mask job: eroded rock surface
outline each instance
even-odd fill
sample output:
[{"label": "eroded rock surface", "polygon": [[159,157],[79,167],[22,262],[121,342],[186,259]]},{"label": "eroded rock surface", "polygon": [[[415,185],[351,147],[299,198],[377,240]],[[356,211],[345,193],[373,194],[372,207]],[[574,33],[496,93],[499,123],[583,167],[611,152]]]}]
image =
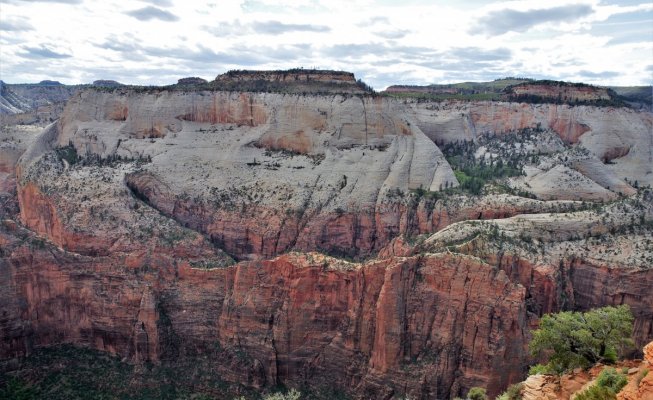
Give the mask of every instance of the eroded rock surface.
[{"label": "eroded rock surface", "polygon": [[[4,186],[13,186],[15,170],[21,214],[4,213],[0,233],[0,302],[7,311],[0,320],[1,357],[17,357],[39,347],[67,342],[118,354],[133,362],[188,359],[207,353],[223,378],[252,387],[334,385],[357,398],[447,398],[464,394],[472,386],[484,386],[493,395],[522,378],[529,360],[527,353],[528,332],[544,312],[628,303],[636,316],[635,334],[638,344],[651,339],[651,299],[653,194],[622,181],[620,162],[647,183],[645,158],[651,115],[626,110],[491,103],[407,104],[383,97],[340,95],[304,95],[120,89],[83,91],[73,97],[59,121],[45,129],[23,153],[6,162]],[[545,123],[541,136],[542,172],[555,170],[565,155],[574,157],[563,166],[598,185],[587,193],[615,201],[604,205],[573,201],[549,189],[550,201],[488,191],[482,197],[440,192],[459,183],[435,142],[455,139],[449,121],[469,125],[468,133],[490,130],[497,134]],[[627,153],[610,144],[612,164],[606,165],[590,134],[612,144],[608,129],[624,130],[619,146],[631,148]],[[625,123],[606,128],[609,111]],[[623,183],[620,201],[614,181]]]}]

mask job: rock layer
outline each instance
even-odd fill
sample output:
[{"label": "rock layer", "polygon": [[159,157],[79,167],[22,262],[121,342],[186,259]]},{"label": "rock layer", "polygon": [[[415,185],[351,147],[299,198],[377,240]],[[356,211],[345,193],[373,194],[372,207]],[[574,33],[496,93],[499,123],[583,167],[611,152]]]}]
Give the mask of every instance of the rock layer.
[{"label": "rock layer", "polygon": [[[637,341],[650,339],[653,304],[647,295],[653,278],[641,251],[627,242],[646,243],[651,216],[649,196],[616,203],[605,220],[578,201],[545,202],[508,195],[442,198],[425,192],[456,184],[454,174],[432,139],[445,130],[423,123],[431,109],[378,97],[299,95],[151,90],[142,92],[124,88],[107,91],[90,90],[73,96],[60,122],[47,128],[22,156],[16,170],[21,225],[8,220],[0,226],[0,302],[7,311],[0,320],[0,357],[15,357],[42,346],[69,342],[114,353],[136,362],[189,359],[211,353],[222,378],[256,388],[280,385],[335,386],[356,397],[385,399],[407,395],[418,399],[454,397],[481,385],[495,395],[508,384],[520,380],[529,361],[526,350],[530,330],[544,312],[626,303],[635,311]],[[457,121],[474,129],[494,129],[498,133],[514,126],[530,126],[545,114],[571,121],[567,140],[584,146],[607,119],[606,110],[531,108],[522,104],[461,104],[468,116]],[[624,135],[629,146],[647,136],[639,129],[650,123],[649,117],[620,110],[614,113],[637,129]],[[596,256],[583,248],[603,249],[608,245],[579,242],[608,233],[624,254]],[[497,219],[488,223],[510,240],[511,247],[496,247],[484,234],[482,220]],[[375,259],[358,264],[314,252]],[[440,231],[417,247],[407,236]],[[637,231],[625,231],[629,216],[638,219]],[[586,122],[589,130],[572,140],[577,128]],[[633,149],[616,161],[647,153]],[[447,122],[462,111],[447,109]],[[241,261],[235,264],[224,251]]]}]

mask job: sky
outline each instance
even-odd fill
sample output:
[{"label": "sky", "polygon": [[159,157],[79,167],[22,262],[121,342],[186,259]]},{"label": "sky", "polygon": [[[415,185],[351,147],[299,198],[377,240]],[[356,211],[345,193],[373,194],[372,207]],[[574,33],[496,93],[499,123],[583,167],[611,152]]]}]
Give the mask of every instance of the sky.
[{"label": "sky", "polygon": [[393,84],[425,84],[491,80],[509,76],[584,82],[602,85],[649,85],[653,83],[653,0],[586,0],[574,1],[540,0],[517,1],[455,0],[208,0],[0,0],[0,79],[10,83],[37,82],[48,78],[67,84],[89,83],[98,79],[112,79],[123,83],[163,85],[175,83],[180,77],[197,76],[210,80],[231,69],[283,69],[299,67],[350,71],[378,90]]}]

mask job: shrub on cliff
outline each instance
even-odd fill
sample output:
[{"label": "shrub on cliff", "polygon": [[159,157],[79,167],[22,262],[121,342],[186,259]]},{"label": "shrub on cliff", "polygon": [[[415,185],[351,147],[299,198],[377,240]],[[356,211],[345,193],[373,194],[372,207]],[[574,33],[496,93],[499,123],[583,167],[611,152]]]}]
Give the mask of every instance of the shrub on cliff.
[{"label": "shrub on cliff", "polygon": [[485,389],[480,387],[472,387],[469,391],[467,395],[467,399],[472,400],[488,400],[487,394]]},{"label": "shrub on cliff", "polygon": [[285,393],[275,393],[268,395],[264,397],[264,400],[299,400],[301,397],[301,392],[300,392],[295,389],[291,389],[291,390],[284,394]]},{"label": "shrub on cliff", "polygon": [[544,365],[531,368],[531,373],[556,373],[560,374],[578,367],[588,367],[599,362],[610,363],[615,361],[620,350],[633,345],[631,337],[633,326],[633,317],[628,304],[616,307],[605,307],[585,312],[563,312],[543,316],[538,330],[534,331],[530,346],[531,355],[535,357],[548,356],[548,362]]},{"label": "shrub on cliff", "polygon": [[581,400],[611,400],[616,399],[616,395],[628,382],[626,375],[618,372],[613,368],[605,368],[596,379],[596,383],[586,390],[577,395],[574,399]]},{"label": "shrub on cliff", "polygon": [[512,385],[507,388],[505,392],[498,396],[495,400],[522,400],[522,394],[521,394],[523,387],[523,383],[518,383]]}]

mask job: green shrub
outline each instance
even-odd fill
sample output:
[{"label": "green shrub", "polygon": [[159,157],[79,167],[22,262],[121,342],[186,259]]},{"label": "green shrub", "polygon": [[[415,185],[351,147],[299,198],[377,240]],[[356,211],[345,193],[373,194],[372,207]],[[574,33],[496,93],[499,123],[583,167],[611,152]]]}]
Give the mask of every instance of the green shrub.
[{"label": "green shrub", "polygon": [[616,396],[614,392],[608,388],[597,385],[593,385],[586,390],[575,396],[575,400],[615,400]]},{"label": "green shrub", "polygon": [[540,364],[536,364],[536,365],[531,366],[529,370],[529,375],[546,374],[553,374],[553,373],[547,365]]},{"label": "green shrub", "polygon": [[610,389],[615,393],[618,393],[627,383],[627,377],[623,374],[618,372],[613,368],[605,368],[600,374],[597,379],[596,384],[603,387]]},{"label": "green shrub", "polygon": [[522,398],[521,392],[523,387],[523,383],[515,383],[517,384],[510,385],[506,390],[500,397],[502,397],[502,400],[521,400]]},{"label": "green shrub", "polygon": [[478,387],[474,387],[469,390],[467,397],[470,400],[487,400],[487,396],[486,391],[484,388]]},{"label": "green shrub", "polygon": [[28,400],[35,399],[38,397],[34,389],[25,382],[19,379],[12,377],[6,381],[5,386],[0,388],[0,399]]},{"label": "green shrub", "polygon": [[599,375],[596,380],[596,383],[575,397],[576,400],[612,400],[616,399],[616,395],[627,383],[627,378],[625,374],[620,373],[613,368],[605,368]]},{"label": "green shrub", "polygon": [[291,389],[291,390],[284,394],[285,393],[275,393],[264,396],[264,400],[299,400],[301,397],[301,392],[300,392],[295,389]]},{"label": "green shrub", "polygon": [[598,362],[610,363],[615,361],[619,350],[633,344],[631,337],[634,319],[627,304],[616,307],[604,307],[585,312],[562,312],[555,314],[544,315],[541,319],[539,329],[533,332],[533,338],[530,343],[531,356],[538,357],[544,354],[549,356],[546,366],[549,371],[560,374],[578,367],[588,367]]}]

